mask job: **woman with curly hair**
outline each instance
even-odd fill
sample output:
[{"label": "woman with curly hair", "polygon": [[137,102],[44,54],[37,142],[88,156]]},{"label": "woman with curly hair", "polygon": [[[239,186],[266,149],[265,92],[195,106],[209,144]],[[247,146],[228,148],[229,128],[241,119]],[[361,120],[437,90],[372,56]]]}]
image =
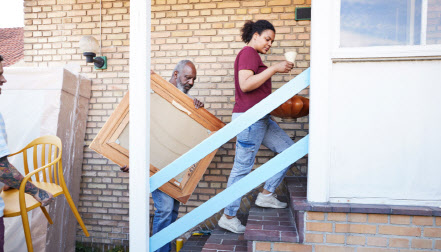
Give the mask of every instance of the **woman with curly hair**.
[{"label": "woman with curly hair", "polygon": [[[246,45],[237,55],[234,66],[235,80],[235,103],[232,116],[233,120],[271,94],[272,87],[271,78],[275,73],[288,73],[293,67],[293,63],[286,61],[267,67],[262,61],[259,54],[265,54],[270,50],[275,38],[275,28],[271,23],[265,20],[254,21],[247,21],[244,25],[241,31],[241,36]],[[228,180],[228,187],[247,175],[251,170],[254,164],[255,158],[261,144],[275,152],[280,153],[289,147],[295,142],[272,120],[268,114],[237,135],[236,148],[236,152],[233,167]],[[285,208],[287,204],[279,201],[273,193],[282,181],[288,168],[287,166],[285,169],[266,181],[263,191],[259,194],[256,200],[256,205],[261,207],[276,208]],[[220,227],[235,233],[245,233],[245,228],[235,216],[240,206],[241,198],[239,198],[225,208],[224,213],[218,223]]]}]

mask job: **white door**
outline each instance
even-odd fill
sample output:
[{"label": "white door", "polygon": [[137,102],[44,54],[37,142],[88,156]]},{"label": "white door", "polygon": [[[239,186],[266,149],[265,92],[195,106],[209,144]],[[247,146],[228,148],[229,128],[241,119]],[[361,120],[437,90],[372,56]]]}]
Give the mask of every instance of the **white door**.
[{"label": "white door", "polygon": [[311,71],[310,149],[308,175],[308,201],[327,202],[415,205],[441,206],[441,125],[441,0],[333,0],[317,0],[312,2]]}]

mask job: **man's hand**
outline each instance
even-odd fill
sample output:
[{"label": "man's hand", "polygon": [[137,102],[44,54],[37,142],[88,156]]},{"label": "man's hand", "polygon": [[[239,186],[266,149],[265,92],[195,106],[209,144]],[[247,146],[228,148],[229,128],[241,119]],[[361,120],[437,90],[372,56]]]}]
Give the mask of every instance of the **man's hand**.
[{"label": "man's hand", "polygon": [[204,103],[195,98],[194,99],[194,104],[196,109],[201,108],[199,107],[204,107]]},{"label": "man's hand", "polygon": [[126,165],[121,167],[120,168],[121,171],[129,173],[129,167],[130,166]]}]

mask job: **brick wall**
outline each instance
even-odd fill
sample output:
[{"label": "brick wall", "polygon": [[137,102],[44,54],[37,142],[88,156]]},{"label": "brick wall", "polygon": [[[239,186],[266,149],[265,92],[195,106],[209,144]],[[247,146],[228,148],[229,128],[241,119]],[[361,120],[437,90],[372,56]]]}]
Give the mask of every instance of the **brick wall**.
[{"label": "brick wall", "polygon": [[[100,29],[100,0],[25,0],[24,60],[27,65],[44,67],[71,64],[78,64],[82,73],[93,80],[84,152],[84,157],[79,210],[91,234],[89,238],[84,237],[82,232],[78,231],[77,240],[87,242],[124,245],[128,243],[128,174],[121,173],[116,165],[87,148],[90,143],[124,95],[128,89],[129,53],[129,0],[102,0],[102,29]],[[183,59],[189,59],[194,62],[198,71],[198,77],[195,85],[190,94],[204,102],[208,110],[226,123],[230,121],[234,98],[233,65],[236,53],[245,45],[239,39],[240,28],[246,20],[268,19],[276,26],[276,40],[270,53],[262,57],[267,66],[282,61],[284,52],[295,49],[298,53],[296,67],[292,72],[292,76],[279,74],[272,78],[275,90],[309,66],[310,21],[294,21],[295,6],[310,6],[310,0],[253,0],[233,1],[211,0],[152,0],[152,68],[159,74],[168,80],[176,63]],[[193,209],[224,189],[234,159],[234,142],[229,142],[221,147],[188,204],[180,207],[180,216]],[[85,35],[93,35],[99,40],[102,31],[102,54],[108,58],[108,70],[95,71],[92,65],[87,65],[78,47],[78,41]],[[293,122],[280,122],[280,124],[293,139],[298,140],[308,133],[308,118],[303,118]],[[274,154],[263,147],[256,158],[256,167],[270,159]],[[291,170],[291,174],[306,174],[306,158],[298,161]],[[305,90],[301,93],[307,96],[309,90]]]},{"label": "brick wall", "polygon": [[348,252],[386,252],[429,251],[441,251],[441,217],[425,216],[394,215],[380,214],[307,212],[305,218],[305,240],[303,244],[259,242],[255,242],[255,251],[302,251],[331,252],[335,251]]}]

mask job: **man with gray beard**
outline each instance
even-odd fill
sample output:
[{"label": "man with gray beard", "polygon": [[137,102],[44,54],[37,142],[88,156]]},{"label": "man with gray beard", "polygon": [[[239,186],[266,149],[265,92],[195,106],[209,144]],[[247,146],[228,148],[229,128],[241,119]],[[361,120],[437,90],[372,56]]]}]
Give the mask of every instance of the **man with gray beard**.
[{"label": "man with gray beard", "polygon": [[[155,234],[171,224],[177,219],[180,202],[166,194],[158,189],[157,189],[151,193],[154,204],[155,209],[156,208],[152,226],[152,234]],[[193,87],[197,74],[194,64],[189,60],[181,60],[176,66],[173,71],[171,79],[168,81],[188,96],[193,99],[195,108],[204,107],[204,103],[188,95],[188,91]],[[168,243],[155,252],[169,252],[171,249],[171,243]],[[124,166],[119,168],[124,172],[129,172],[129,166]],[[152,75],[155,72],[151,71]]]},{"label": "man with gray beard", "polygon": [[[197,72],[193,63],[189,60],[181,60],[175,67],[173,71],[171,79],[168,81],[171,83],[184,93],[188,95],[191,99],[192,98],[188,93],[188,92],[193,86],[197,76]],[[194,97],[194,102],[195,108],[204,107],[204,104],[195,98]]]}]

